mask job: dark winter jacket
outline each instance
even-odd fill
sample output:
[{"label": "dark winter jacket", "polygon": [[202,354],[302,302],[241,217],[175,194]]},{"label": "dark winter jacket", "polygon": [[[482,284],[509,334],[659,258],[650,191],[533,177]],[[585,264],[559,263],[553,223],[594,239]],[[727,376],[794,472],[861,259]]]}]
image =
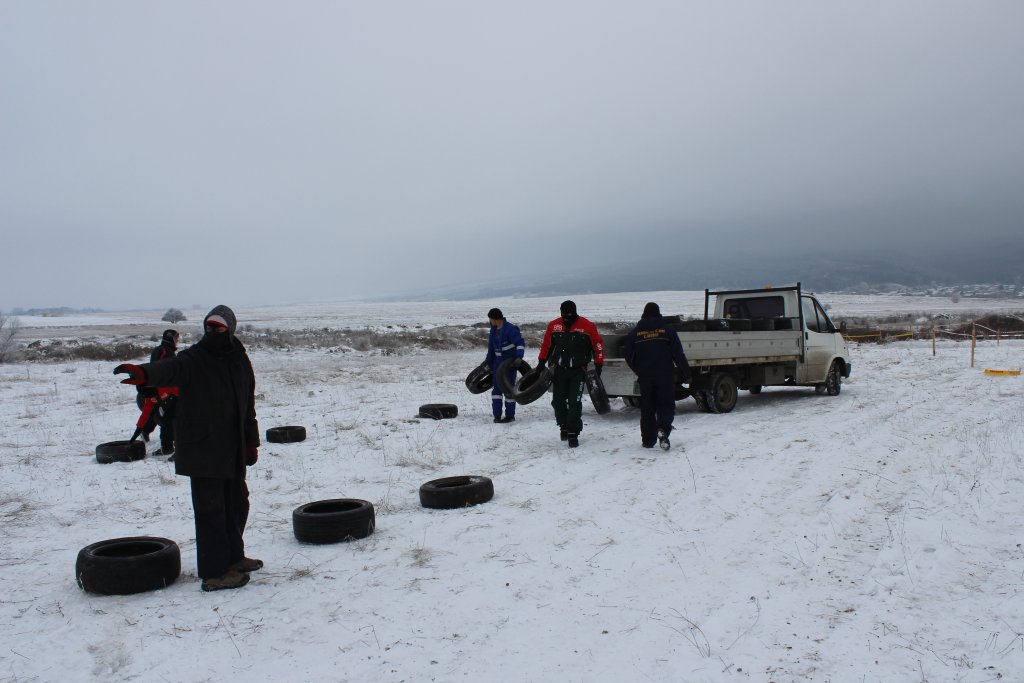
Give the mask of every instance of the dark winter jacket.
[{"label": "dark winter jacket", "polygon": [[523,358],[525,351],[525,343],[518,327],[506,320],[500,328],[490,327],[487,356],[485,360],[493,371],[505,360],[511,358]]},{"label": "dark winter jacket", "polygon": [[176,354],[176,348],[173,342],[166,340],[162,340],[159,346],[158,346],[152,351],[150,361],[151,363],[168,358],[174,357]]},{"label": "dark winter jacket", "polygon": [[673,364],[680,369],[683,382],[690,382],[690,368],[677,332],[666,324],[661,315],[650,315],[642,318],[627,336],[624,345],[624,357],[628,365],[639,377],[674,377]]},{"label": "dark winter jacket", "polygon": [[174,357],[143,365],[150,386],[176,386],[179,390],[176,419],[175,469],[178,475],[217,478],[245,477],[245,446],[258,446],[260,442],[254,404],[255,380],[251,363],[241,341],[231,336],[229,349],[218,352],[199,342]]},{"label": "dark winter jacket", "polygon": [[554,360],[556,368],[571,368],[580,367],[592,361],[599,366],[604,364],[604,351],[603,340],[595,325],[586,318],[575,316],[568,324],[565,318],[557,318],[548,324],[539,354],[539,362]]}]

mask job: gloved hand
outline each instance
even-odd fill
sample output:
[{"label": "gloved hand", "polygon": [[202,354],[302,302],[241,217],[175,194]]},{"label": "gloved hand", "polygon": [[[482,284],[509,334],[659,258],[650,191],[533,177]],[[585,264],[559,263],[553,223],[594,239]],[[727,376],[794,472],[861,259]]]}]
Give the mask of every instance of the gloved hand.
[{"label": "gloved hand", "polygon": [[256,464],[258,460],[258,446],[246,446],[246,465],[251,466]]},{"label": "gloved hand", "polygon": [[535,368],[535,370],[539,372],[540,370],[546,366],[546,359],[538,358],[537,364]]},{"label": "gloved hand", "polygon": [[119,383],[139,386],[147,384],[147,376],[145,370],[140,366],[132,364],[121,364],[116,366],[113,372],[115,374],[129,374],[128,378]]},{"label": "gloved hand", "polygon": [[603,364],[595,364],[595,372],[597,377],[600,378],[602,373],[603,368]]}]

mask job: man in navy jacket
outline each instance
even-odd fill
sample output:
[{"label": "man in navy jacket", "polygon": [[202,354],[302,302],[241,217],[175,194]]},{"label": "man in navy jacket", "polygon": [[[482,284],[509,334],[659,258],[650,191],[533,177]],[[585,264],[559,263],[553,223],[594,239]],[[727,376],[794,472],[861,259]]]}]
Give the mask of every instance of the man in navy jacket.
[{"label": "man in navy jacket", "polygon": [[[511,358],[523,358],[525,351],[525,344],[519,328],[505,319],[500,309],[492,308],[488,313],[490,328],[486,361],[490,366],[494,380],[492,391],[492,411],[495,423],[509,423],[515,420],[516,403],[511,397],[503,396],[497,380],[498,368],[504,360]],[[508,379],[510,385],[515,385],[516,369],[509,369]],[[504,405],[504,417],[502,417],[502,405]]]},{"label": "man in navy jacket", "polygon": [[658,304],[651,302],[646,304],[641,320],[627,336],[624,347],[624,356],[628,365],[638,376],[641,395],[640,404],[641,413],[640,420],[642,444],[645,448],[652,448],[657,440],[663,450],[668,450],[670,446],[669,438],[675,413],[675,365],[680,371],[683,382],[690,382],[690,368],[677,333],[662,318]]}]

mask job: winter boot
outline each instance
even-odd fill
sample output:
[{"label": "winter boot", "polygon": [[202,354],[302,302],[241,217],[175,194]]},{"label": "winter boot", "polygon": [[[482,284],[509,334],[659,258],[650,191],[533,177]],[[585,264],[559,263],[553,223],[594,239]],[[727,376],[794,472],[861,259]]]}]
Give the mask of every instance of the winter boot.
[{"label": "winter boot", "polygon": [[243,558],[229,567],[229,570],[238,572],[247,573],[258,570],[263,568],[264,564],[262,560],[244,557]]},{"label": "winter boot", "polygon": [[498,421],[502,423],[510,423],[515,421],[515,417],[513,416],[506,415],[506,416],[497,420]]},{"label": "winter boot", "polygon": [[566,441],[568,437],[568,433],[567,432],[564,428],[560,426],[560,440],[562,441]]},{"label": "winter boot", "polygon": [[243,587],[249,580],[249,574],[229,569],[222,577],[203,579],[201,587],[203,591],[207,592],[228,589],[233,589]]},{"label": "winter boot", "polygon": [[670,449],[670,442],[668,436],[668,431],[664,429],[658,429],[658,441],[659,445],[662,450],[666,451]]},{"label": "winter boot", "polygon": [[567,439],[568,447],[573,448],[578,447],[579,443],[578,439],[578,435],[573,433],[566,433]]}]

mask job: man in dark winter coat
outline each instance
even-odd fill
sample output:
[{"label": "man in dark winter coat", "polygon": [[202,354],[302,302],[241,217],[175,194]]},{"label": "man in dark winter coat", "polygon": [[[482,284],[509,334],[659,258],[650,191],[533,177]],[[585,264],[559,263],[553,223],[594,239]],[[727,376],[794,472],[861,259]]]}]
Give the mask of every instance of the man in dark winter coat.
[{"label": "man in dark winter coat", "polygon": [[[490,326],[487,355],[485,361],[491,369],[493,378],[492,399],[492,412],[495,423],[509,423],[515,421],[516,403],[510,396],[503,396],[497,380],[498,368],[505,360],[512,358],[523,358],[525,351],[525,343],[518,327],[505,319],[500,309],[492,308],[488,313]],[[508,373],[509,383],[514,385],[517,371],[513,368]],[[506,414],[502,417],[502,405]]]},{"label": "man in dark winter coat", "polygon": [[222,305],[213,308],[204,320],[204,334],[199,342],[175,357],[144,365],[119,364],[114,372],[131,375],[121,383],[155,386],[174,386],[178,388],[176,474],[190,477],[196,529],[197,562],[203,590],[208,591],[241,587],[249,581],[248,573],[262,568],[262,561],[245,557],[243,535],[249,511],[248,491],[245,480],[247,465],[254,465],[258,459],[259,434],[254,405],[255,381],[251,363],[241,342],[235,337],[236,319],[232,309]]},{"label": "man in dark winter coat", "polygon": [[629,366],[638,376],[641,396],[640,403],[640,421],[642,444],[645,448],[652,448],[657,440],[663,451],[670,448],[669,438],[675,413],[675,367],[679,369],[683,382],[690,382],[690,368],[678,335],[662,318],[658,304],[651,302],[646,304],[640,321],[627,336],[624,345],[624,358]]},{"label": "man in dark winter coat", "polygon": [[560,438],[568,442],[570,448],[579,446],[578,437],[582,429],[582,398],[586,365],[592,361],[599,376],[603,367],[604,359],[603,339],[592,322],[578,315],[575,303],[567,300],[560,305],[561,316],[548,324],[538,358],[538,369],[549,361],[554,365],[553,396],[552,404],[556,421],[560,428]]}]

